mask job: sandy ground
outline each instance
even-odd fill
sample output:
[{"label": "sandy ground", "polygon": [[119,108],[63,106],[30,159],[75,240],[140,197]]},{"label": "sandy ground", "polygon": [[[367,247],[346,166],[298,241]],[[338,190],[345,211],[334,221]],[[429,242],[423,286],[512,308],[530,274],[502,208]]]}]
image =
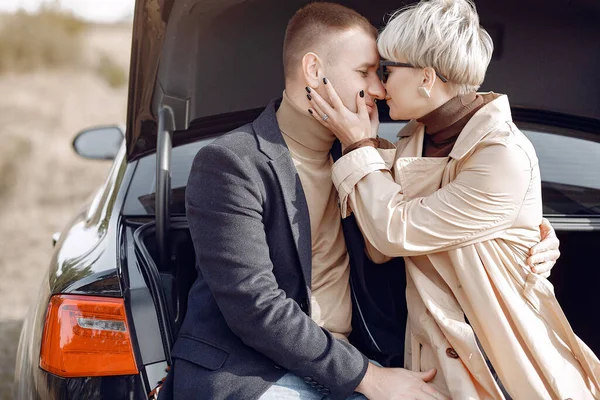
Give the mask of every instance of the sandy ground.
[{"label": "sandy ground", "polygon": [[[0,272],[0,335],[0,399],[10,399],[16,348],[22,320],[40,284],[41,277],[48,266],[52,251],[51,237],[54,232],[62,230],[76,209],[82,205],[104,179],[110,167],[110,162],[84,160],[73,152],[71,142],[76,133],[84,128],[105,124],[124,124],[126,116],[126,87],[113,89],[91,70],[83,68],[57,71],[40,71],[29,74],[0,76]],[[128,65],[131,29],[129,25],[108,27],[95,27],[86,33],[86,58],[92,60],[102,54],[107,54],[126,69]]]}]

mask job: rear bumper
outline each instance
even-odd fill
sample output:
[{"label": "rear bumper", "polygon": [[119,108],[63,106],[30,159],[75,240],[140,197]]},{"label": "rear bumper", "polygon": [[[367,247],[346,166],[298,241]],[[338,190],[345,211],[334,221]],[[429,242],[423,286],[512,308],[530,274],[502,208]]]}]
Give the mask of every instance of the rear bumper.
[{"label": "rear bumper", "polygon": [[15,400],[39,399],[44,400],[72,400],[79,399],[94,400],[113,400],[128,399],[142,400],[147,399],[147,395],[144,391],[140,375],[76,378],[61,378],[38,368],[35,379],[28,381],[20,379],[15,388],[14,395]]}]

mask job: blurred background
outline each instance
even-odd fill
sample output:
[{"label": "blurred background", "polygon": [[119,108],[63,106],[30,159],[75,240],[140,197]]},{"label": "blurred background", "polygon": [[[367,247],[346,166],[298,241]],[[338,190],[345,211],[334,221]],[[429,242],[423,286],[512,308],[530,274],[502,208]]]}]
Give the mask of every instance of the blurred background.
[{"label": "blurred background", "polygon": [[52,251],[52,234],[62,228],[106,177],[111,162],[83,160],[72,149],[71,142],[77,132],[88,127],[106,124],[124,124],[126,116],[127,82],[134,0],[0,0],[0,374],[0,399],[10,399],[17,342],[22,320],[40,284],[40,280],[49,263]]}]

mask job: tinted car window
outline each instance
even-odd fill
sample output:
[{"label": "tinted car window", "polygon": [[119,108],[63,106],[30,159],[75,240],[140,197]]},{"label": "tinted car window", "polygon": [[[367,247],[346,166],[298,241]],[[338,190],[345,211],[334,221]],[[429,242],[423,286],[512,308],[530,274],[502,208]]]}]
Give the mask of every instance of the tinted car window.
[{"label": "tinted car window", "polygon": [[537,125],[520,124],[520,128],[534,145],[539,161],[542,180],[542,190],[544,205],[544,215],[566,215],[579,216],[600,214],[600,137],[596,135],[564,129],[556,129]]},{"label": "tinted car window", "polygon": [[[569,215],[573,216],[600,215],[600,136],[586,133],[537,125],[517,123],[534,145],[540,162],[544,205],[544,215]],[[140,159],[129,190],[123,211],[125,215],[154,215],[155,172],[156,160],[155,154]],[[194,157],[200,148],[211,142],[215,139],[211,138],[173,148],[172,156],[172,214],[185,214],[185,188]],[[381,123],[380,136],[395,143],[397,133],[405,124],[404,122]]]},{"label": "tinted car window", "polygon": [[[153,154],[140,159],[132,180],[124,205],[123,214],[128,216],[143,215],[153,215],[155,212],[155,201],[156,181],[155,177],[156,169],[156,155]],[[194,158],[198,151],[206,145],[212,142],[215,138],[213,137],[208,139],[204,139],[188,144],[172,148],[171,167],[172,207],[171,214],[185,214],[185,188]]]}]

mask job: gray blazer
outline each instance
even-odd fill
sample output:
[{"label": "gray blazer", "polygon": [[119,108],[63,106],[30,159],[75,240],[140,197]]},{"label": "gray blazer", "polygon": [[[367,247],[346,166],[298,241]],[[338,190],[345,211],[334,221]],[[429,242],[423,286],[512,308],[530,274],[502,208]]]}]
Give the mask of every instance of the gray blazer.
[{"label": "gray blazer", "polygon": [[172,352],[174,362],[161,398],[192,399],[256,399],[287,371],[293,372],[331,399],[343,399],[352,394],[366,372],[368,359],[354,347],[335,338],[310,319],[311,267],[311,242],[308,209],[300,181],[278,126],[275,114],[276,106],[273,101],[255,121],[223,136],[200,150],[195,159],[188,182],[186,197],[187,216],[196,254],[198,277],[189,294],[188,310]]}]

